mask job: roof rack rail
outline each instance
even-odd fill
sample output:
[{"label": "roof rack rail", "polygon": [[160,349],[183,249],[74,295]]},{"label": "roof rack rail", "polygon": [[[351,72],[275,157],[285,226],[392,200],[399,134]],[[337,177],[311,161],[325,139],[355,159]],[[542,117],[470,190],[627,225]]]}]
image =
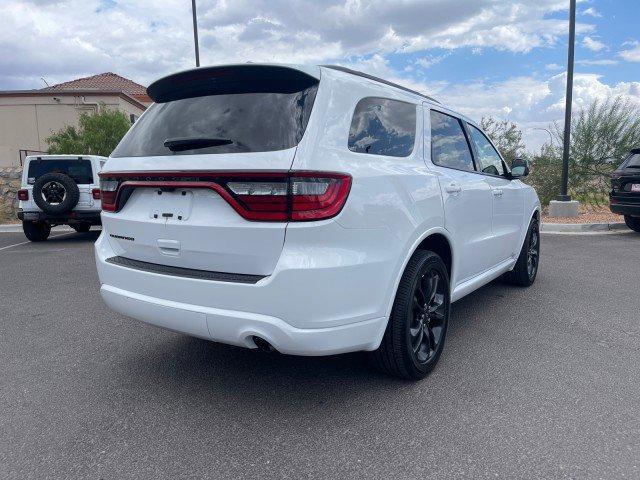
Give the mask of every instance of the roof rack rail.
[{"label": "roof rack rail", "polygon": [[432,97],[419,92],[408,88],[398,84],[388,81],[378,77],[344,67],[336,65],[320,65],[323,67],[329,68],[365,78],[406,91],[420,96],[427,99],[432,102],[440,104],[440,102]]}]

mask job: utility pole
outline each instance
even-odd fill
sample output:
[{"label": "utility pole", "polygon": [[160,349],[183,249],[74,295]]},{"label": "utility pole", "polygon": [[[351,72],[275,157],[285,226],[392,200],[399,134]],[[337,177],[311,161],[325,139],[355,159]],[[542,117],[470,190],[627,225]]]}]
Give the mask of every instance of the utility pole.
[{"label": "utility pole", "polygon": [[570,144],[572,100],[574,60],[575,32],[576,0],[570,0],[569,27],[568,61],[567,66],[566,101],[563,146],[563,154],[562,181],[560,194],[557,198],[558,201],[570,201],[571,199],[568,193],[568,182],[569,166]]},{"label": "utility pole", "polygon": [[199,52],[198,31],[197,23],[196,4],[196,0],[192,0],[192,5],[193,27],[194,37],[195,53],[196,67],[200,66]]}]

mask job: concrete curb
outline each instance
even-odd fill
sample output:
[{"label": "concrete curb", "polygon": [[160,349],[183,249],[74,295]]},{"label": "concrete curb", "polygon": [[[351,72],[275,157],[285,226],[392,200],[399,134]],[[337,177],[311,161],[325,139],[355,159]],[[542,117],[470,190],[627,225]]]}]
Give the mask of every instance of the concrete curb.
[{"label": "concrete curb", "polygon": [[541,224],[541,232],[552,233],[577,233],[600,232],[629,230],[625,223],[619,222],[615,222],[613,223],[599,223],[577,224],[544,223]]}]

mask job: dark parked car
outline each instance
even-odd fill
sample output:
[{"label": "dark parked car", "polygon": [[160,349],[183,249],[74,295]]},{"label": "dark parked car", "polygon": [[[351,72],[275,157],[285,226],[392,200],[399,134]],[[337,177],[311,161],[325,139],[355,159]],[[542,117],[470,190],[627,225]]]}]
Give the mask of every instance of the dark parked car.
[{"label": "dark parked car", "polygon": [[624,215],[625,222],[629,228],[640,233],[640,148],[632,150],[630,154],[612,175],[612,189],[610,193],[610,208],[613,213]]}]

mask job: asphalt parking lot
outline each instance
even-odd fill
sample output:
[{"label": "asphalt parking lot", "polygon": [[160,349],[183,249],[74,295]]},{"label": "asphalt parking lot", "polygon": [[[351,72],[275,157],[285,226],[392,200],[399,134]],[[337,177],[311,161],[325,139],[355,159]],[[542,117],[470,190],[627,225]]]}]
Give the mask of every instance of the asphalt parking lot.
[{"label": "asphalt parking lot", "polygon": [[150,327],[110,312],[101,301],[91,248],[98,234],[65,233],[40,244],[11,245],[25,241],[20,233],[1,233],[0,246],[0,478],[241,478],[245,477],[278,478],[640,478],[640,235],[626,233],[598,235],[543,235],[541,266],[536,284],[529,289],[514,288],[496,282],[454,304],[445,353],[433,374],[421,383],[407,383],[372,372],[361,353],[323,358],[286,357],[225,346]]}]

